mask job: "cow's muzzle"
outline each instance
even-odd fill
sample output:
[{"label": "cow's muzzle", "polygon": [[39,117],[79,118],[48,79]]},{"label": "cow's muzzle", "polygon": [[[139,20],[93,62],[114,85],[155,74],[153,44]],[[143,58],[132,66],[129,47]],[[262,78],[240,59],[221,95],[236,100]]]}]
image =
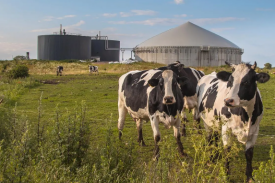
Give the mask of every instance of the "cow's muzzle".
[{"label": "cow's muzzle", "polygon": [[230,107],[234,107],[234,99],[232,99],[226,98],[225,100],[224,98],[225,106]]},{"label": "cow's muzzle", "polygon": [[166,104],[174,104],[175,102],[175,101],[174,97],[170,96],[165,96],[167,97],[164,97],[163,103]]}]

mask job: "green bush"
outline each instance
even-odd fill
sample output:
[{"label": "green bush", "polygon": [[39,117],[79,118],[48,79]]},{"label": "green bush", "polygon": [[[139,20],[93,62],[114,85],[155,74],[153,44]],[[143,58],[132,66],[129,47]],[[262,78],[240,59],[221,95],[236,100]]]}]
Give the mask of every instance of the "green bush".
[{"label": "green bush", "polygon": [[19,65],[17,66],[8,72],[8,77],[13,79],[27,77],[29,76],[28,70],[29,71],[28,67],[24,65]]},{"label": "green bush", "polygon": [[265,63],[264,66],[265,69],[271,69],[272,67],[273,66],[269,63]]}]

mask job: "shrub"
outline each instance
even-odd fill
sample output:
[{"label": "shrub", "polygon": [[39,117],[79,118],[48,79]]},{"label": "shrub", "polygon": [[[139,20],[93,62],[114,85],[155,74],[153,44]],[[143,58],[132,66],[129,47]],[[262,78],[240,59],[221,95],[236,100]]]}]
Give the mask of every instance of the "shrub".
[{"label": "shrub", "polygon": [[265,63],[264,66],[265,69],[271,69],[272,67],[273,66],[269,63]]},{"label": "shrub", "polygon": [[24,65],[19,65],[17,66],[8,72],[8,77],[13,79],[25,77],[28,77],[29,75],[28,71],[29,71],[28,67]]}]

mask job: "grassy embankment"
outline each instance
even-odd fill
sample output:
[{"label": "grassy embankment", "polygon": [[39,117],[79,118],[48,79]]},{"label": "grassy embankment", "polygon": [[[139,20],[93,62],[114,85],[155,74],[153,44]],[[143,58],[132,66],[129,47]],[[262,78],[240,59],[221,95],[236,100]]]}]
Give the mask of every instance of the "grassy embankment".
[{"label": "grassy embankment", "polygon": [[[93,63],[99,66],[99,75],[88,75],[88,63],[80,63],[23,61],[19,62],[5,62],[1,63],[2,72],[0,90],[0,97],[4,99],[0,107],[1,116],[0,137],[2,141],[2,147],[0,151],[0,182],[113,182],[227,182],[224,172],[223,165],[225,157],[220,157],[216,163],[209,163],[210,153],[214,146],[208,146],[203,135],[198,134],[193,128],[193,122],[187,123],[188,131],[187,137],[182,138],[183,144],[189,157],[185,159],[178,156],[177,148],[172,129],[165,129],[161,124],[161,159],[157,162],[152,160],[154,143],[150,124],[144,124],[144,137],[147,147],[141,147],[136,143],[137,133],[133,120],[127,115],[122,142],[118,142],[117,119],[117,95],[118,79],[120,75],[131,70],[140,70],[154,68],[161,66],[160,64],[140,63],[125,65],[116,64],[112,65],[101,63]],[[257,170],[262,162],[267,162],[270,158],[269,153],[270,145],[274,145],[275,126],[274,117],[275,110],[273,106],[275,95],[275,80],[272,74],[269,83],[258,85],[262,95],[265,112],[260,128],[260,132],[254,152],[253,167]],[[232,160],[230,181],[241,182],[245,179],[245,159],[242,145],[235,141],[230,156]],[[10,80],[4,77],[5,73],[16,64],[25,64],[29,67],[31,76],[26,79]],[[218,68],[198,68],[206,73],[223,70],[231,70],[226,67]],[[55,76],[55,67],[63,64],[64,70],[62,78]],[[260,170],[256,176],[259,180],[264,176],[259,173],[264,172]],[[223,148],[220,142],[217,150],[222,152]],[[193,117],[189,113],[188,117],[191,122]],[[40,83],[45,82],[50,84]]]}]

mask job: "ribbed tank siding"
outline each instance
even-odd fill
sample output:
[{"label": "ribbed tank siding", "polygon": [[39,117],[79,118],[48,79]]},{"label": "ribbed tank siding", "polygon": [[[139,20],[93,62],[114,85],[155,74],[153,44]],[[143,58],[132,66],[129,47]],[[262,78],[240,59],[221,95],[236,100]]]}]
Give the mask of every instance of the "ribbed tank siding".
[{"label": "ribbed tank siding", "polygon": [[198,67],[203,66],[218,66],[225,65],[225,61],[227,61],[236,64],[241,62],[242,49],[236,48],[232,48],[212,47],[202,50],[201,47],[197,47],[142,47],[135,48],[134,52],[135,52],[136,59],[141,60],[148,62],[153,62],[157,63],[168,64],[172,63],[176,61],[180,61],[182,63],[186,66]]},{"label": "ribbed tank siding", "polygon": [[[120,41],[114,40],[108,40],[108,47],[107,49],[106,40],[102,39],[103,40],[91,40],[92,47],[91,49],[92,55],[90,56],[95,57],[100,57],[100,61],[119,61],[120,47]],[[112,50],[112,49],[116,49],[117,50]]]},{"label": "ribbed tank siding", "polygon": [[67,35],[40,35],[42,36],[38,36],[38,59],[41,60],[55,60],[76,59],[83,59],[81,60],[90,59],[91,57],[91,42],[90,44],[91,37],[87,36]]}]

